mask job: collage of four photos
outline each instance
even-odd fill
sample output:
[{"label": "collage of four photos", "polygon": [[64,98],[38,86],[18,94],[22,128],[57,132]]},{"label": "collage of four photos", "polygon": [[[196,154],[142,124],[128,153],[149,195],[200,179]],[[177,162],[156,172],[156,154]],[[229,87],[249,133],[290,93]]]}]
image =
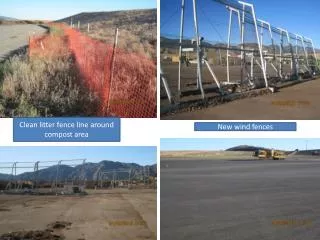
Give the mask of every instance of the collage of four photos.
[{"label": "collage of four photos", "polygon": [[320,16],[318,12],[320,2],[313,0],[244,0],[117,0],[86,0],[82,1],[68,0],[45,1],[0,0],[0,240],[258,240],[316,240],[320,238],[320,140],[319,136],[320,102]]}]

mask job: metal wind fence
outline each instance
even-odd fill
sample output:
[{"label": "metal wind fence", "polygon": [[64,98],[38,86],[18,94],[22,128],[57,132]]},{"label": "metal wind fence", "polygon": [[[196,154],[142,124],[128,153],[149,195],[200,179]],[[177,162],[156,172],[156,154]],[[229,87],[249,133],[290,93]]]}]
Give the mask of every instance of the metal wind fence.
[{"label": "metal wind fence", "polygon": [[84,190],[86,183],[86,178],[84,168],[86,159],[66,159],[66,160],[27,162],[22,161],[12,162],[0,162],[1,190],[7,193],[22,193],[26,192],[35,193],[56,193],[67,192],[71,193],[72,189],[67,189],[68,186],[75,186],[80,187]]},{"label": "metal wind fence", "polygon": [[169,6],[165,3],[161,4],[161,37],[160,42],[161,50],[161,67],[165,77],[161,79],[163,83],[162,96],[166,96],[171,99],[170,93],[178,99],[196,90],[200,92],[203,99],[212,91],[223,95],[232,92],[236,89],[241,92],[253,89],[266,88],[278,86],[286,82],[310,78],[320,73],[312,40],[296,33],[291,33],[285,29],[279,27],[275,27],[270,23],[259,18],[254,5],[242,1],[228,0],[175,0]]},{"label": "metal wind fence", "polygon": [[63,24],[52,24],[51,26],[57,27],[63,30],[64,35],[59,39],[51,36],[39,37],[31,37],[30,42],[30,55],[35,52],[39,51],[45,52],[49,50],[52,43],[59,49],[68,48],[75,60],[76,65],[84,82],[85,86],[98,96],[100,100],[99,112],[96,115],[103,116],[113,116],[127,118],[149,118],[156,117],[156,64],[151,60],[146,57],[133,53],[129,53],[124,50],[91,38],[80,32]]},{"label": "metal wind fence", "polygon": [[150,171],[150,167],[146,166],[141,169],[134,168],[127,169],[107,170],[101,169],[97,172],[96,177],[97,186],[101,188],[126,188],[130,189],[141,188],[156,188],[156,177],[151,176]]}]

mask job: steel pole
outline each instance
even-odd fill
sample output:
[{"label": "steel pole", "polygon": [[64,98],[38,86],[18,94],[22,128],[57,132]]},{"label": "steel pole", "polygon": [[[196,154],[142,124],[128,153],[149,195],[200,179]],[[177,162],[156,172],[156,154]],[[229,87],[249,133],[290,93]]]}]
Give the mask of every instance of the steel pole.
[{"label": "steel pole", "polygon": [[232,15],[232,11],[233,10],[229,9],[229,19],[228,34],[228,38],[227,42],[228,40],[227,47],[227,81],[229,84],[230,80],[229,64],[229,51],[230,45],[231,31]]},{"label": "steel pole", "polygon": [[171,104],[173,103],[173,100],[171,92],[169,88],[169,86],[167,82],[167,81],[163,75],[163,72],[161,67],[160,72],[160,77],[163,84],[166,92],[167,94],[168,99]]},{"label": "steel pole", "polygon": [[260,53],[260,57],[261,63],[263,70],[263,74],[265,82],[265,87],[268,88],[268,83],[266,73],[265,63],[263,57],[262,47],[261,47],[259,38],[257,24],[255,12],[254,7],[251,3],[250,6],[251,8],[254,21],[255,28],[256,34],[256,36],[258,43]]},{"label": "steel pole", "polygon": [[314,46],[313,41],[312,39],[309,39],[311,44],[314,56],[315,62],[315,67],[317,67],[318,68],[318,72],[319,70],[319,65],[315,50]]},{"label": "steel pole", "polygon": [[179,48],[179,65],[178,82],[178,94],[180,97],[181,91],[181,77],[182,53],[182,46],[184,30],[184,26],[185,8],[185,0],[182,0],[181,3],[181,13],[180,30]]},{"label": "steel pole", "polygon": [[196,0],[193,0],[193,6],[194,20],[194,24],[196,36],[197,54],[197,64],[198,62],[197,71],[198,72],[197,83],[199,84],[200,92],[201,90],[202,99],[205,99],[205,96],[202,84],[202,62],[201,64],[202,58],[200,55],[201,55],[200,42],[198,27],[197,9],[196,4]]}]

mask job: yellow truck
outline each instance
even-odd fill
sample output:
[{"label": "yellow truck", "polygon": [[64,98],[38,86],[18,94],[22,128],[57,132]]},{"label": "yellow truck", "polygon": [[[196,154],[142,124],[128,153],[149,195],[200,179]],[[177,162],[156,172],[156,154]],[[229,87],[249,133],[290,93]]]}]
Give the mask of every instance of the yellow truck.
[{"label": "yellow truck", "polygon": [[283,151],[275,150],[271,149],[273,150],[259,150],[254,153],[254,156],[259,158],[260,159],[270,159],[272,158],[274,160],[284,160],[286,156],[284,152]]}]

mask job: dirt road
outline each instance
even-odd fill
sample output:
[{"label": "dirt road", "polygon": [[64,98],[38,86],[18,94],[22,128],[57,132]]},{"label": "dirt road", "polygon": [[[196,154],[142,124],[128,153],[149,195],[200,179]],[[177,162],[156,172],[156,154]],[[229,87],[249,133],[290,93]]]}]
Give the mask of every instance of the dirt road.
[{"label": "dirt road", "polygon": [[0,209],[1,213],[0,226],[0,235],[6,233],[27,230],[42,230],[46,229],[48,225],[58,221],[71,222],[70,226],[64,229],[60,230],[66,239],[73,240],[84,239],[89,240],[94,239],[99,240],[112,239],[116,240],[135,239],[156,239],[156,192],[153,190],[110,190],[108,191],[93,191],[86,196],[16,196],[0,195]]},{"label": "dirt road", "polygon": [[198,120],[289,120],[320,120],[320,114],[319,94],[320,90],[320,79],[316,79],[311,81],[285,88],[274,94],[239,100],[216,106],[190,112],[179,113],[162,117],[161,119],[165,119]]},{"label": "dirt road", "polygon": [[28,43],[29,36],[33,34],[38,34],[45,33],[46,29],[36,25],[26,24],[22,24],[18,25],[0,25],[0,61],[10,54],[10,52],[14,51],[22,47],[27,45]]}]

